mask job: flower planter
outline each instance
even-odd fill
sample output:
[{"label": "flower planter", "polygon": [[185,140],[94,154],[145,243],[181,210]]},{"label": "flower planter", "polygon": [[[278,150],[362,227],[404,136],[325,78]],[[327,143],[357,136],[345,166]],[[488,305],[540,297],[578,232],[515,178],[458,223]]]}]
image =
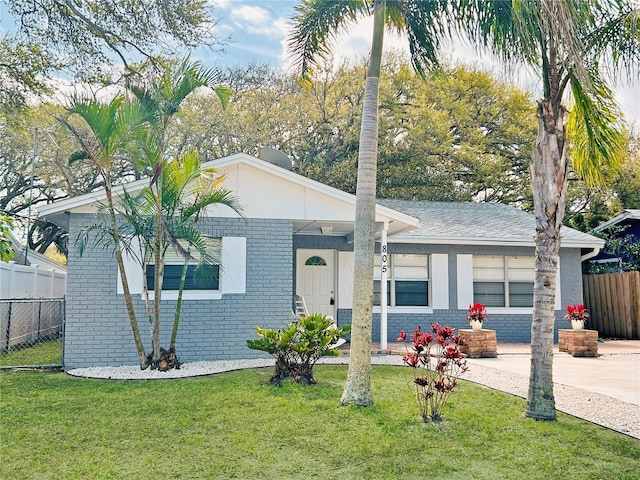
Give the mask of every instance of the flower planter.
[{"label": "flower planter", "polygon": [[584,324],[585,322],[581,320],[571,320],[572,329],[575,330],[583,330],[584,328]]},{"label": "flower planter", "polygon": [[469,358],[497,358],[497,339],[495,330],[484,329],[480,331],[476,330],[462,329],[459,332],[460,337],[464,339],[467,344],[460,346],[460,351],[464,353]]},{"label": "flower planter", "polygon": [[470,320],[469,323],[471,327],[472,330],[477,331],[482,330],[482,328],[483,322],[478,320]]},{"label": "flower planter", "polygon": [[558,329],[558,348],[560,352],[565,352],[575,357],[598,357],[598,332],[595,330],[590,330],[584,329],[580,330],[564,329]]}]

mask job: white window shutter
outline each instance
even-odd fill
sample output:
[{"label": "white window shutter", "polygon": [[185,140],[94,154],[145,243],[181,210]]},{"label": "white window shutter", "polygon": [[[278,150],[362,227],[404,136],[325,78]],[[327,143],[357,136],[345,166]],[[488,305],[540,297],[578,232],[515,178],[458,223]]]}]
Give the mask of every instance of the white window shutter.
[{"label": "white window shutter", "polygon": [[560,261],[559,259],[557,269],[556,285],[555,296],[555,301],[554,310],[563,310],[561,295],[562,295],[561,288],[561,282]]},{"label": "white window shutter", "polygon": [[467,310],[470,304],[473,304],[473,255],[469,254],[457,254],[457,285],[458,309]]},{"label": "white window shutter", "polygon": [[[338,263],[339,267],[338,276],[338,308],[351,309],[353,301],[353,286],[354,268],[355,256],[353,252],[346,252],[340,251],[338,254]],[[375,264],[377,264],[378,276],[378,280],[380,277],[380,258],[379,254]]]},{"label": "white window shutter", "polygon": [[[124,266],[128,282],[129,288],[131,294],[143,294],[143,273],[140,265],[133,256],[124,251],[122,253]],[[124,294],[120,272],[119,268],[116,263],[116,268],[118,272],[117,279],[117,294]],[[139,239],[134,238],[131,246],[134,251],[138,251],[140,247]]]},{"label": "white window shutter", "polygon": [[242,293],[246,293],[246,237],[222,237],[222,244],[221,265],[220,282],[220,289],[223,294]]},{"label": "white window shutter", "polygon": [[448,266],[448,254],[433,254],[431,255],[432,303],[432,307],[435,309],[449,309],[449,289]]}]

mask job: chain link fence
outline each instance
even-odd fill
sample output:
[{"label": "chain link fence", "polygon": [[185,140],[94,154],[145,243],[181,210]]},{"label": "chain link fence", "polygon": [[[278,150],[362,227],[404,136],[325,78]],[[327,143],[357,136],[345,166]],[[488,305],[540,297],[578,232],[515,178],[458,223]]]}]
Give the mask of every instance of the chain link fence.
[{"label": "chain link fence", "polygon": [[0,300],[0,367],[30,366],[37,367],[50,367],[62,365],[62,339],[65,309],[65,303],[64,298],[37,298],[33,299],[10,299]]}]

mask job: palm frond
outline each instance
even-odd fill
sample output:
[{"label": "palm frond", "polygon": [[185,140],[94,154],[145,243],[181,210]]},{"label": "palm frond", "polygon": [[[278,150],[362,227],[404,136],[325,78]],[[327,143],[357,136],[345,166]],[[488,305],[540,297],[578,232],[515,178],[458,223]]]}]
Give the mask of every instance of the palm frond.
[{"label": "palm frond", "polygon": [[294,68],[300,72],[300,80],[303,85],[309,86],[312,81],[314,71],[320,64],[320,60],[326,60],[330,53],[330,45],[340,34],[344,33],[349,25],[355,22],[360,15],[370,13],[371,6],[369,0],[347,0],[343,1],[325,0],[302,0],[296,8],[296,13],[293,18],[294,24],[293,31],[288,40],[289,46],[295,54],[294,61]]},{"label": "palm frond", "polygon": [[460,23],[471,41],[481,50],[490,52],[501,58],[505,63],[538,64],[541,55],[540,48],[540,40],[542,36],[540,11],[536,7],[536,3],[525,0],[458,0],[455,10],[460,17]]},{"label": "palm frond", "polygon": [[622,112],[614,100],[612,92],[594,70],[591,70],[590,90],[585,90],[581,81],[576,77],[571,77],[571,86],[574,103],[567,122],[567,131],[572,147],[572,164],[575,171],[589,185],[602,185],[604,181],[603,172],[605,168],[617,168],[625,152],[625,136],[622,124]]},{"label": "palm frond", "polygon": [[438,66],[438,50],[442,38],[450,37],[451,33],[449,26],[453,24],[452,11],[448,8],[449,2],[441,0],[435,0],[427,2],[419,2],[407,0],[388,1],[386,12],[387,16],[387,23],[399,33],[406,33],[408,37],[412,65],[422,77],[430,70]]},{"label": "palm frond", "polygon": [[586,42],[589,53],[593,61],[603,58],[607,60],[606,65],[615,76],[625,72],[628,77],[637,79],[638,69],[640,65],[640,4],[617,0],[598,2],[596,13],[599,21],[597,27],[588,35]]}]

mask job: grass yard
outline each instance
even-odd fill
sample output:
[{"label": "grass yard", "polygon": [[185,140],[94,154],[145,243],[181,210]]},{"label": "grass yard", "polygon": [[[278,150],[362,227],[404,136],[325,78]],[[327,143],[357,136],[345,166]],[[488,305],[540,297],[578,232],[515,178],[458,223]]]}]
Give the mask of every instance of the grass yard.
[{"label": "grass yard", "polygon": [[403,367],[373,367],[374,404],[372,408],[338,406],[347,371],[345,366],[317,366],[314,372],[319,384],[307,387],[286,383],[281,389],[267,384],[273,369],[254,369],[192,379],[156,381],[104,381],[73,378],[62,373],[22,372],[0,372],[0,404],[1,426],[0,477],[8,479],[118,479],[163,478],[198,479],[225,478],[258,479],[388,479],[413,478],[460,479],[541,479],[564,478],[597,479],[637,479],[640,468],[640,441],[560,413],[556,422],[540,423],[523,417],[524,400],[463,382],[444,409],[445,422],[425,425],[419,418],[408,383],[411,372]]},{"label": "grass yard", "polygon": [[0,366],[53,365],[60,365],[62,362],[62,339],[52,340],[53,341],[44,342],[23,350],[7,352],[9,353],[0,352]]}]

